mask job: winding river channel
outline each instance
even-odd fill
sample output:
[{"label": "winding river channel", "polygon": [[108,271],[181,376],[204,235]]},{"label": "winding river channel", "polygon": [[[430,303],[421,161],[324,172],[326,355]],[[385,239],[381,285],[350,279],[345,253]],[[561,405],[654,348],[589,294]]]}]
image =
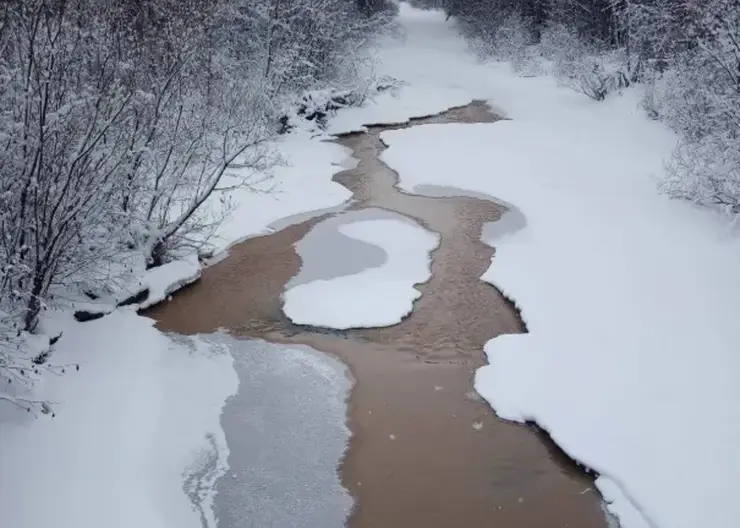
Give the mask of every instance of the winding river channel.
[{"label": "winding river channel", "polygon": [[[505,205],[449,188],[419,188],[424,195],[408,194],[397,189],[398,175],[378,158],[383,149],[381,131],[433,123],[493,122],[498,119],[483,102],[475,103],[403,125],[370,127],[367,132],[340,136],[336,141],[352,150],[358,166],[338,173],[333,178],[354,194],[343,215],[362,210],[364,218],[401,215],[440,235],[440,244],[432,254],[432,279],[417,286],[422,294],[409,317],[392,327],[341,331],[294,325],[281,313],[281,297],[286,285],[302,268],[294,247],[312,228],[338,212],[328,212],[234,245],[225,259],[204,269],[201,280],[148,312],[162,330],[186,334],[214,332],[221,327],[236,337],[255,338],[278,344],[300,344],[337,357],[349,367],[355,382],[349,400],[348,425],[353,435],[340,467],[342,482],[356,500],[348,525],[354,528],[448,528],[452,527],[541,528],[592,528],[606,526],[599,495],[593,490],[592,481],[532,427],[500,421],[472,389],[475,369],[485,363],[483,345],[498,334],[526,332],[515,308],[493,287],[479,279],[490,265],[494,250],[481,241],[482,229],[498,230],[496,222],[506,211]],[[366,263],[383,258],[371,249],[343,247],[337,259],[349,254],[355,260],[322,272],[331,275],[355,273]],[[233,459],[239,458],[238,430],[230,415],[236,410],[227,405],[222,419]],[[229,519],[226,510],[239,507],[216,498],[218,519]],[[223,521],[220,528],[237,528]]]}]

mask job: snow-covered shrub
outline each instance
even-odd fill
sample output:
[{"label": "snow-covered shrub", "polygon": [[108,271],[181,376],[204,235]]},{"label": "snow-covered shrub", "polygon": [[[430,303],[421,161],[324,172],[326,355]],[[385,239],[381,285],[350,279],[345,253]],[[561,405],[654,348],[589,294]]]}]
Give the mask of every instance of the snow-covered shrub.
[{"label": "snow-covered shrub", "polygon": [[552,22],[547,25],[542,32],[539,47],[540,51],[545,58],[554,62],[565,61],[571,63],[575,62],[588,53],[587,47],[584,42],[580,39],[574,29],[569,27],[562,23]]},{"label": "snow-covered shrub", "polygon": [[640,105],[641,107],[651,119],[659,120],[662,113],[662,106],[663,100],[661,92],[664,84],[661,75],[651,75],[650,77],[644,80],[644,90],[642,99]]},{"label": "snow-covered shrub", "polygon": [[676,198],[686,199],[705,205],[718,206],[732,214],[740,214],[740,149],[737,137],[730,137],[712,133],[693,143],[682,139],[667,165],[666,177],[661,181],[661,190]]},{"label": "snow-covered shrub", "polygon": [[585,59],[575,70],[575,79],[578,89],[586,95],[591,98],[598,101],[605,99],[608,94],[618,91],[629,86],[630,83],[628,75],[623,65],[618,62],[614,61],[612,57],[598,55]]},{"label": "snow-covered shrub", "polygon": [[314,125],[316,129],[323,130],[329,118],[342,108],[362,106],[368,99],[379,93],[394,90],[399,86],[399,80],[384,75],[383,77],[359,84],[353,89],[345,89],[341,90],[333,88],[306,91],[299,97],[287,104],[278,121],[278,133],[283,134],[298,126],[304,125],[308,122]]},{"label": "snow-covered shrub", "polygon": [[55,365],[50,363],[51,349],[60,336],[51,339],[42,335],[33,335],[21,330],[19,320],[15,315],[0,311],[0,407],[6,402],[24,411],[35,414],[55,415],[50,402],[33,398],[31,388],[44,372],[51,372],[55,374],[64,374],[68,371],[79,371],[79,365]]},{"label": "snow-covered shrub", "polygon": [[473,35],[468,38],[468,49],[478,60],[483,61],[496,57],[495,51],[495,47],[491,39],[478,35]]},{"label": "snow-covered shrub", "polygon": [[504,19],[494,35],[492,46],[494,52],[498,58],[510,61],[514,71],[523,76],[535,76],[543,73],[542,55],[534,41],[535,39],[527,23],[518,15],[512,15]]},{"label": "snow-covered shrub", "polygon": [[535,77],[545,75],[549,72],[549,62],[543,58],[539,50],[538,46],[525,46],[518,55],[513,58],[511,62],[513,70],[519,75],[523,77]]},{"label": "snow-covered shrub", "polygon": [[621,50],[609,52],[597,46],[589,46],[584,43],[571,31],[560,25],[546,29],[543,35],[543,41],[541,47],[546,57],[554,62],[555,66],[553,72],[559,82],[580,92],[597,101],[603,100],[608,94],[629,86],[630,82],[630,73],[627,68],[626,58]]},{"label": "snow-covered shrub", "polygon": [[498,26],[492,36],[493,49],[498,57],[505,60],[522,60],[525,54],[525,49],[533,43],[531,32],[527,25],[520,16],[513,14],[501,20]]},{"label": "snow-covered shrub", "polygon": [[296,114],[304,119],[311,121],[315,121],[323,126],[327,118],[339,109],[354,106],[360,106],[367,94],[357,92],[350,90],[338,90],[329,88],[329,89],[307,91],[297,104]]},{"label": "snow-covered shrub", "polygon": [[[111,41],[99,19],[91,14],[83,25],[74,19],[83,4],[78,2],[67,6],[68,11],[55,12],[53,8],[26,11],[19,7],[8,12],[5,24],[6,44],[12,51],[4,64],[4,88],[0,94],[0,127],[5,134],[4,148],[0,153],[0,240],[0,258],[6,265],[0,277],[0,307],[14,313],[18,302],[25,303],[23,318],[26,330],[33,330],[47,293],[54,284],[95,267],[97,261],[107,256],[107,249],[115,250],[125,223],[115,213],[115,197],[124,184],[134,129],[130,125],[131,94],[120,82],[121,70],[113,55]],[[29,23],[36,26],[35,33],[27,29]]]},{"label": "snow-covered shrub", "polygon": [[463,26],[469,35],[468,42],[469,48],[474,55],[482,61],[493,57],[498,60],[504,60],[509,61],[516,72],[524,76],[535,76],[543,73],[541,55],[534,45],[534,37],[526,24],[519,15],[513,14],[506,17],[502,17],[485,26],[484,30],[479,29],[482,22],[476,19],[463,19]]},{"label": "snow-covered shrub", "polygon": [[669,174],[663,185],[664,190],[674,196],[691,199],[703,204],[721,205],[735,212],[740,211],[740,66],[740,4],[735,0],[711,0],[690,15],[687,31],[695,45],[686,47],[665,63],[666,70],[660,74],[653,95],[659,117],[679,134],[681,141],[669,165]]}]

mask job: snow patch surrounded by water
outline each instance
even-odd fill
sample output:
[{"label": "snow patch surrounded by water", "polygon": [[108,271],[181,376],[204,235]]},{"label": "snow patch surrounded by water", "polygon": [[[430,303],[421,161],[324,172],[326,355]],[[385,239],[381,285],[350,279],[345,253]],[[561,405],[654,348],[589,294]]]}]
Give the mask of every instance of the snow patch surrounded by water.
[{"label": "snow patch surrounded by water", "polygon": [[348,370],[340,361],[304,346],[273,344],[258,340],[232,340],[231,344],[240,381],[239,389],[224,408],[223,423],[230,449],[229,470],[217,483],[216,509],[221,527],[289,527],[326,528],[343,526],[354,502],[342,485],[337,471],[351,434],[346,424],[347,401],[352,382]]},{"label": "snow patch surrounded by water", "polygon": [[[51,358],[51,363],[68,366],[66,374],[59,376],[47,375],[33,396],[53,402],[56,416],[35,418],[3,407],[0,441],[0,508],[5,526],[16,528],[56,527],[60,528],[119,527],[159,528],[163,526],[202,528],[201,518],[212,520],[213,481],[224,471],[228,451],[218,418],[225,400],[238,387],[231,356],[218,335],[172,339],[153,328],[152,321],[136,315],[132,310],[119,310],[96,321],[80,323],[64,319],[44,322],[64,332]],[[182,487],[189,482],[188,494]]]},{"label": "snow patch surrounded by water", "polygon": [[[422,294],[413,286],[430,278],[430,252],[438,246],[438,235],[429,232],[403,216],[373,209],[367,209],[361,212],[346,213],[338,218],[342,220],[331,219],[318,224],[295,248],[304,261],[305,274],[314,268],[337,267],[337,260],[346,268],[360,267],[360,272],[303,282],[300,274],[289,284],[283,296],[283,311],[294,323],[338,329],[380,327],[396,324],[412,311],[414,301]],[[336,230],[346,237],[381,248],[386,256],[382,263],[364,259],[355,251],[347,251],[334,245],[328,247],[327,240],[336,240],[331,231]]]}]

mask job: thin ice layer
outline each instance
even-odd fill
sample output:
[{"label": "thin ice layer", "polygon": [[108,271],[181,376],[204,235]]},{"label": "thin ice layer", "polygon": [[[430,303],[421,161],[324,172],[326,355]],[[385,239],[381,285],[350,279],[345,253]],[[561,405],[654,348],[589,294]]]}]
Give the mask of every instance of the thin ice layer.
[{"label": "thin ice layer", "polygon": [[342,528],[352,506],[352,499],[341,484],[337,470],[350,436],[346,423],[346,402],[351,383],[346,367],[335,359],[302,346],[283,346],[255,340],[243,341],[232,340],[235,359],[235,366],[240,378],[239,390],[229,401],[224,410],[223,422],[230,449],[229,470],[217,484],[216,509],[220,528],[271,527]]}]

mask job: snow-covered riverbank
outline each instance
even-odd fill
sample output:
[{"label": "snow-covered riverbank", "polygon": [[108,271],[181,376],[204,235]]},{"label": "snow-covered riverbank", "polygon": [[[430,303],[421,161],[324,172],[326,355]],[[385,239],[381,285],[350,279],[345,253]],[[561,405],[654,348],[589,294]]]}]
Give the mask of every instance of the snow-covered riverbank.
[{"label": "snow-covered riverbank", "polygon": [[[391,146],[382,158],[400,173],[401,187],[411,193],[419,184],[449,185],[486,193],[514,204],[527,218],[524,229],[491,241],[497,253],[484,279],[496,285],[518,304],[530,334],[494,338],[486,348],[491,365],[479,370],[475,386],[504,419],[537,421],[569,455],[602,473],[597,484],[625,528],[730,527],[740,524],[740,506],[734,498],[735,476],[740,470],[740,358],[735,349],[739,338],[740,241],[721,214],[658,196],[654,182],[674,144],[674,138],[662,125],[648,120],[638,108],[639,86],[599,104],[558,86],[549,78],[517,78],[504,64],[480,65],[462,51],[463,44],[441,14],[410,12],[409,41],[419,55],[406,66],[429,82],[469,89],[470,97],[484,97],[513,120],[487,125],[432,125],[384,133],[382,139]],[[435,64],[426,72],[418,65]]]}]

